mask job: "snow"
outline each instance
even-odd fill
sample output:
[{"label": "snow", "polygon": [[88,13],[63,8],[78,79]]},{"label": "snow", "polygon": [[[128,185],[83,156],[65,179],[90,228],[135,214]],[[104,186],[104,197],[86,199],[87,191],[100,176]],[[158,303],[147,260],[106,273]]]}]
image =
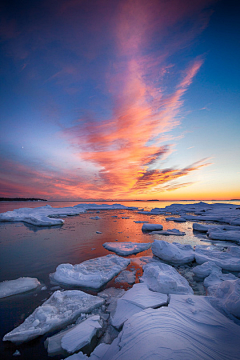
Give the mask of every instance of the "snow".
[{"label": "snow", "polygon": [[107,255],[105,256],[96,258],[88,260],[76,265],[66,264],[62,264],[57,267],[55,273],[51,274],[51,279],[59,283],[66,285],[80,286],[89,288],[94,289],[98,289],[108,282],[122,270],[126,268],[130,262],[130,260],[120,257],[116,255]]},{"label": "snow", "polygon": [[175,236],[183,236],[187,234],[184,232],[182,232],[177,229],[166,229],[168,230],[157,231],[153,231],[149,234],[156,234],[168,236],[172,235]]},{"label": "snow", "polygon": [[142,231],[149,231],[162,230],[163,228],[164,227],[160,224],[152,224],[144,223],[142,226]]},{"label": "snow", "polygon": [[162,293],[167,294],[193,294],[193,291],[189,284],[187,280],[176,271],[172,266],[159,262],[150,263],[144,266],[143,267],[144,271],[143,275],[139,280],[148,286],[149,289],[153,291]]},{"label": "snow", "polygon": [[198,244],[195,248],[195,257],[197,264],[203,264],[204,262],[211,261],[215,263],[216,265],[225,270],[232,271],[240,271],[240,248],[236,246],[231,246],[224,248],[224,251],[216,247],[206,247],[199,245]]},{"label": "snow", "polygon": [[131,271],[125,270],[121,272],[115,280],[116,284],[118,282],[127,282],[129,284],[133,284],[135,283],[136,271]]},{"label": "snow", "polygon": [[151,243],[143,243],[123,242],[117,242],[119,243],[113,242],[107,242],[103,244],[104,248],[109,249],[107,250],[112,251],[119,255],[124,256],[138,253],[146,250],[150,248],[151,247]]},{"label": "snow", "polygon": [[239,359],[239,345],[240,327],[212,307],[207,297],[190,295],[171,295],[170,304],[166,307],[162,307],[158,309],[146,309],[139,312],[131,317],[124,323],[122,331],[109,347],[106,347],[106,351],[100,359],[109,360],[126,360],[133,359],[144,360],[148,359],[155,360],[204,360],[235,360]]},{"label": "snow", "polygon": [[123,325],[123,323],[133,315],[149,307],[158,307],[167,304],[167,295],[154,292],[148,289],[147,284],[136,284],[121,297],[117,302],[117,306],[113,316],[111,318],[111,322],[114,327],[119,328]]},{"label": "snow", "polygon": [[102,327],[100,323],[100,317],[99,315],[96,315],[92,316],[87,318],[87,319],[76,326],[68,332],[62,337],[61,344],[62,348],[68,352],[69,353],[73,353],[83,348],[83,347],[91,342],[92,338],[97,332],[97,330],[101,328]]},{"label": "snow", "polygon": [[77,317],[82,313],[89,312],[103,304],[105,302],[102,298],[88,294],[78,290],[60,291],[58,290],[51,295],[51,297],[40,306],[19,326],[4,336],[3,341],[10,341],[16,343],[20,343],[31,340],[48,332],[65,326],[76,320]]},{"label": "snow", "polygon": [[102,357],[106,352],[109,348],[110,345],[103,343],[102,343],[98,345],[91,354],[90,357],[91,360],[97,360],[102,358]]},{"label": "snow", "polygon": [[5,281],[0,283],[0,298],[4,298],[13,295],[29,291],[36,288],[41,285],[37,278],[24,277],[20,277],[22,278],[17,278],[19,279]]},{"label": "snow", "polygon": [[192,245],[185,245],[177,243],[172,243],[172,244],[162,240],[154,240],[154,242],[152,245],[152,251],[154,255],[163,260],[170,262],[174,264],[183,264],[191,262],[194,260],[194,252],[191,246]]}]

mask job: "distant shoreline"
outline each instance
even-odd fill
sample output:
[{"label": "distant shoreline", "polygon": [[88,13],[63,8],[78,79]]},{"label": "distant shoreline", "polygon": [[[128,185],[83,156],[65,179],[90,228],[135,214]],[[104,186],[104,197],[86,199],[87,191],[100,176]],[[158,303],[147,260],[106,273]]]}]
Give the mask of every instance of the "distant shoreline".
[{"label": "distant shoreline", "polygon": [[30,198],[8,198],[0,197],[0,201],[47,201],[46,199]]}]

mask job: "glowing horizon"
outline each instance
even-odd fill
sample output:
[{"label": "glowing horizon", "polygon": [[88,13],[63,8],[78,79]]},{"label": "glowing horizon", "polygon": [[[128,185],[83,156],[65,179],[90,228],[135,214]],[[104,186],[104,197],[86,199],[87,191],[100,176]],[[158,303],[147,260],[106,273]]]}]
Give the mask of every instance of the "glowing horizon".
[{"label": "glowing horizon", "polygon": [[[114,199],[203,200],[240,198],[240,173],[236,162],[240,154],[238,142],[240,126],[236,87],[237,79],[232,79],[232,91],[226,92],[225,87],[229,82],[218,74],[213,77],[212,63],[219,61],[219,70],[224,70],[224,58],[228,59],[229,53],[221,48],[222,60],[214,59],[222,44],[210,48],[215,42],[216,30],[228,8],[223,3],[213,0],[182,1],[142,0],[128,0],[113,2],[102,0],[92,2],[69,0],[60,0],[57,5],[54,1],[35,5],[27,2],[23,12],[18,13],[6,5],[0,15],[4,21],[0,34],[2,38],[1,49],[3,55],[5,89],[2,93],[3,112],[1,146],[0,197],[39,197],[51,199]],[[216,81],[224,99],[216,95]],[[232,71],[237,68],[237,60],[232,62]]]}]

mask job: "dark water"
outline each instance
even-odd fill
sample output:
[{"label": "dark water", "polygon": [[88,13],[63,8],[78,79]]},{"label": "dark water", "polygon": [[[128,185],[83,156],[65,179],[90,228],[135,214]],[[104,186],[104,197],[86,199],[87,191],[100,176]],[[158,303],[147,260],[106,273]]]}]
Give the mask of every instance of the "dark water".
[{"label": "dark water", "polygon": [[[53,290],[49,278],[49,274],[55,271],[56,267],[62,263],[76,264],[89,259],[109,254],[110,252],[102,247],[103,243],[111,241],[152,242],[156,239],[163,239],[169,242],[175,241],[192,245],[201,244],[209,244],[207,238],[201,234],[197,237],[192,233],[192,222],[180,223],[166,222],[165,216],[159,215],[148,216],[129,210],[106,210],[104,211],[89,211],[78,216],[67,217],[63,226],[42,228],[22,223],[0,223],[0,281],[16,279],[23,276],[35,277],[46,286],[46,290],[37,290],[0,300],[0,338],[17,326],[52,294]],[[47,336],[43,336],[31,342],[18,346],[0,341],[0,359],[49,359],[43,344]],[[142,224],[137,224],[133,221],[144,221],[162,224],[164,229],[175,228],[186,232],[185,237],[150,235],[141,232]],[[22,207],[36,207],[46,205],[46,203],[18,202],[0,203],[0,213]],[[155,207],[164,207],[171,202],[121,202],[127,206],[136,206],[140,209],[150,210]],[[47,202],[54,207],[76,206],[76,203],[64,202]],[[152,254],[150,249],[130,258],[135,258]],[[104,287],[114,286],[119,288],[121,284],[115,284],[114,279]],[[12,356],[16,349],[20,350],[21,356]],[[99,215],[100,220],[93,220],[89,217]],[[136,268],[141,275],[141,268],[135,263]],[[56,356],[51,359],[61,359],[63,356]],[[102,234],[96,234],[96,230],[102,232]],[[130,217],[123,220],[122,217]],[[129,285],[124,284],[125,289]]]}]

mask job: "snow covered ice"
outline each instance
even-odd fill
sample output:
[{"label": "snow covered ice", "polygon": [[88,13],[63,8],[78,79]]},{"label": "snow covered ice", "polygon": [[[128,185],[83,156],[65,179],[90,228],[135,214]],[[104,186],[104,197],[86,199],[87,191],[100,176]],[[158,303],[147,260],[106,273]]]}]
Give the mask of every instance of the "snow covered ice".
[{"label": "snow covered ice", "polygon": [[41,285],[37,278],[24,277],[20,277],[22,278],[17,278],[19,279],[5,281],[0,283],[0,298],[4,298],[13,295],[29,291],[36,288]]},{"label": "snow covered ice", "polygon": [[170,295],[170,302],[168,306],[155,309],[148,308],[141,311],[132,316],[124,323],[122,331],[109,347],[105,348],[106,352],[102,355],[100,359],[105,360],[126,360],[133,359],[144,360],[148,359],[155,360],[204,360],[239,360],[239,345],[240,327],[213,308],[209,302],[207,297],[190,295]]},{"label": "snow covered ice", "polygon": [[136,275],[136,271],[133,271],[123,270],[118,276],[115,280],[116,284],[118,282],[125,282],[129,284],[134,284],[135,282]]},{"label": "snow covered ice", "polygon": [[154,240],[154,242],[152,245],[152,251],[154,255],[161,259],[169,262],[175,264],[183,264],[191,262],[194,260],[194,252],[191,246],[192,245],[185,245],[177,243],[172,243],[172,244],[162,240]]},{"label": "snow covered ice", "polygon": [[168,236],[172,235],[175,236],[183,236],[187,234],[184,232],[179,231],[181,230],[175,229],[168,229],[166,230],[158,231],[154,231],[150,232],[151,235],[154,234],[152,235],[156,234]]},{"label": "snow covered ice", "polygon": [[107,255],[105,256],[96,258],[88,260],[76,265],[66,264],[62,264],[57,267],[55,273],[51,274],[51,279],[59,283],[66,285],[80,286],[89,288],[94,289],[98,289],[108,282],[122,270],[126,268],[130,262],[130,260],[120,257],[116,255]]},{"label": "snow covered ice", "polygon": [[104,302],[102,298],[88,294],[78,290],[71,290],[67,291],[57,291],[52,294],[51,297],[40,306],[19,326],[4,336],[3,341],[10,341],[16,343],[20,343],[31,340],[48,332],[65,326],[76,320],[77,317],[82,313],[90,312],[97,307],[101,306]]},{"label": "snow covered ice", "polygon": [[140,279],[140,281],[147,285],[149,289],[156,292],[160,292],[166,294],[193,294],[193,291],[189,284],[187,280],[182,276],[171,266],[166,264],[158,261],[143,266],[144,271],[143,275]]},{"label": "snow covered ice", "polygon": [[151,243],[143,243],[123,242],[117,242],[119,243],[113,242],[107,242],[103,244],[104,248],[109,249],[107,250],[112,251],[119,255],[124,256],[138,253],[146,250],[150,248],[151,247]]}]

